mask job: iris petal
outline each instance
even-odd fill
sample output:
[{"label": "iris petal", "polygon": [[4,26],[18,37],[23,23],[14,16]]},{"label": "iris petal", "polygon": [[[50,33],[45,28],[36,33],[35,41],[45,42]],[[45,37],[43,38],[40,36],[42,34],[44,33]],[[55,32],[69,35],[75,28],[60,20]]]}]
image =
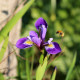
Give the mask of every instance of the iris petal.
[{"label": "iris petal", "polygon": [[42,25],[40,33],[40,36],[43,41],[45,40],[45,38],[47,30],[44,25]]},{"label": "iris petal", "polygon": [[17,41],[16,46],[17,48],[22,49],[32,47],[33,44],[29,44],[25,43],[30,40],[29,39],[25,37],[26,38],[22,38]]},{"label": "iris petal", "polygon": [[61,49],[58,43],[54,42],[53,42],[47,46],[45,46],[46,51],[50,54],[57,54],[57,53],[61,52]]},{"label": "iris petal", "polygon": [[33,42],[39,47],[40,47],[41,41],[38,37],[33,37],[32,39],[32,43]]},{"label": "iris petal", "polygon": [[34,31],[30,31],[30,33],[29,34],[31,38],[34,37],[38,37],[37,33]]},{"label": "iris petal", "polygon": [[46,29],[48,27],[47,24],[47,23],[41,16],[35,23],[35,25],[38,31],[39,31],[39,29],[41,25],[45,25]]}]

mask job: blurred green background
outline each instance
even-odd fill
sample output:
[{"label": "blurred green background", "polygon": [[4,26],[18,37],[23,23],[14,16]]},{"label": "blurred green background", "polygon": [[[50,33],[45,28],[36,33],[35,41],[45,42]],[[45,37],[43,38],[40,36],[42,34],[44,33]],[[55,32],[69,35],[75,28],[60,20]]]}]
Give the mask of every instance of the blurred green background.
[{"label": "blurred green background", "polygon": [[[52,72],[53,72],[53,69],[56,65],[57,69],[57,73],[56,80],[64,80],[66,76],[69,69],[71,62],[72,64],[73,57],[76,51],[77,53],[77,57],[76,64],[72,73],[70,77],[70,80],[80,80],[80,0],[74,1],[76,0],[36,0],[35,2],[29,10],[23,17],[22,20],[22,24],[21,37],[25,37],[29,35],[29,31],[32,30],[36,31],[37,33],[37,31],[34,25],[35,21],[40,17],[42,17],[46,20],[48,24],[48,28],[46,37],[46,41],[51,37],[53,37],[55,42],[56,41],[61,44],[60,45],[63,51],[63,55],[62,55],[53,61],[48,67],[48,71],[44,77],[45,79],[43,80],[49,80]],[[37,67],[40,55],[40,54],[37,50],[37,49],[32,47],[32,48],[24,50],[21,50],[20,54],[25,57],[25,53],[29,54],[28,55],[30,65],[29,65],[30,67],[33,55],[34,53],[34,59],[33,74],[32,72],[33,76],[32,76],[35,80],[34,76],[36,68]],[[26,70],[25,65],[25,61],[20,60],[19,62],[18,60],[18,66],[20,69],[18,70],[19,74],[20,76],[21,74],[21,79],[23,79],[23,75],[26,75],[25,68]],[[62,30],[64,33],[63,41],[61,43],[61,39],[60,36],[56,35],[56,31],[58,30]],[[24,51],[24,55],[23,53]]]}]

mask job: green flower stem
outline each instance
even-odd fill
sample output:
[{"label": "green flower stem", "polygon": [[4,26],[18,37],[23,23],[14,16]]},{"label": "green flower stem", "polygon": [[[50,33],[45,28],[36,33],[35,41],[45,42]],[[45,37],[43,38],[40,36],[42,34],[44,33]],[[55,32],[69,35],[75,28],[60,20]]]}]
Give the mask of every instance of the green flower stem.
[{"label": "green flower stem", "polygon": [[41,54],[42,53],[39,59],[39,63],[42,64],[43,64],[44,58],[44,50],[41,50]]},{"label": "green flower stem", "polygon": [[41,53],[44,54],[44,50],[41,50]]}]

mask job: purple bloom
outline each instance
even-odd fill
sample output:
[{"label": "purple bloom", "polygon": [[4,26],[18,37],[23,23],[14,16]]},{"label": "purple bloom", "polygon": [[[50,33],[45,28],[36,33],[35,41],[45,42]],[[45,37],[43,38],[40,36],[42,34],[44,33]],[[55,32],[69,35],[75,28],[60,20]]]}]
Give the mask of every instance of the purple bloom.
[{"label": "purple bloom", "polygon": [[30,31],[29,36],[24,38],[19,39],[16,44],[16,47],[20,49],[28,48],[34,46],[32,45],[37,45],[35,46],[40,47],[41,41],[38,37],[37,33],[34,31]]},{"label": "purple bloom", "polygon": [[40,18],[35,22],[35,26],[38,31],[40,31],[40,36],[43,41],[45,40],[46,32],[47,32],[47,28],[48,26],[46,21],[41,17],[42,18]]},{"label": "purple bloom", "polygon": [[20,49],[28,48],[33,46],[34,45],[38,47],[40,51],[41,50],[44,48],[45,48],[45,49],[48,53],[49,54],[56,54],[62,51],[61,50],[61,49],[58,43],[54,42],[52,42],[53,38],[51,38],[46,42],[44,41],[45,39],[46,34],[48,25],[47,26],[47,22],[42,18],[40,18],[36,21],[35,26],[36,28],[40,34],[40,37],[38,37],[38,34],[34,31],[30,31],[29,36],[24,38],[19,39],[16,44],[16,47]]}]

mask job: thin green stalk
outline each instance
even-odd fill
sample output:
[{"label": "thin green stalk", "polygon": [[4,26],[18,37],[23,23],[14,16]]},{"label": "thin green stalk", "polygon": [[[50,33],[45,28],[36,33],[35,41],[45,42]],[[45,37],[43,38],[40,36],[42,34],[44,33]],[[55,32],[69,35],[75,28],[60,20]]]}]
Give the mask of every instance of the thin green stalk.
[{"label": "thin green stalk", "polygon": [[27,57],[26,62],[26,68],[27,80],[31,80],[30,76],[30,72],[29,63],[28,53],[26,53],[26,59]]},{"label": "thin green stalk", "polygon": [[21,70],[20,65],[20,61],[18,61],[17,72],[18,70],[18,79],[21,80]]},{"label": "thin green stalk", "polygon": [[32,80],[32,76],[33,68],[34,58],[34,54],[32,54],[32,58],[31,69],[31,80]]}]

